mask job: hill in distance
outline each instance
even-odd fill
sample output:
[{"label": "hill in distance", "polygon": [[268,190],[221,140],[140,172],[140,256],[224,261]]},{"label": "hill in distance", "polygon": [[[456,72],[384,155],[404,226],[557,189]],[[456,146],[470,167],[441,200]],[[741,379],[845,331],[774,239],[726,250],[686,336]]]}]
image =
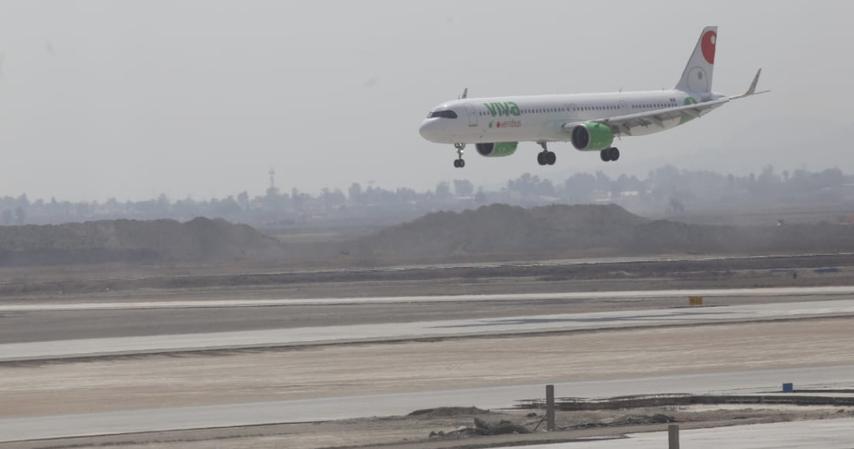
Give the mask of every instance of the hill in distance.
[{"label": "hill in distance", "polygon": [[249,258],[258,258],[270,254],[277,254],[282,248],[278,241],[261,233],[247,225],[232,224],[225,221],[198,218],[184,223],[171,220],[140,221],[132,220],[116,220],[50,225],[0,226],[0,265],[9,266],[77,264],[116,262],[135,263],[186,262],[214,263]]},{"label": "hill in distance", "polygon": [[241,262],[287,269],[311,267],[376,266],[421,263],[461,263],[465,262],[691,254],[726,255],[758,255],[800,253],[854,252],[854,226],[823,224],[750,227],[695,225],[663,220],[651,220],[635,215],[616,205],[558,205],[526,209],[518,207],[496,204],[462,212],[438,212],[352,240],[285,244],[248,226],[201,218],[182,223],[171,220],[142,221],[122,220],[39,226],[0,226],[0,266],[70,265],[120,262],[134,264],[184,263],[214,265]]},{"label": "hill in distance", "polygon": [[557,205],[527,209],[518,207],[496,204],[462,212],[436,212],[404,224],[388,228],[361,240],[356,250],[365,260],[384,261],[445,261],[568,258],[673,254],[768,254],[794,252],[833,252],[854,250],[854,226],[820,224],[742,227],[695,225],[663,220],[651,220],[635,215],[616,205]]}]

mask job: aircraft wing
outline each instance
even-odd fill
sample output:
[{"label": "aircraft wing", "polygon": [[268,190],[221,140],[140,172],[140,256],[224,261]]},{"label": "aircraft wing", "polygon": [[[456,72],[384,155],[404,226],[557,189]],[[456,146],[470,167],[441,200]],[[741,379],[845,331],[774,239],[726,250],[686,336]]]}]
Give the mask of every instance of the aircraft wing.
[{"label": "aircraft wing", "polygon": [[[608,125],[613,131],[615,135],[632,135],[632,130],[653,125],[663,126],[667,120],[679,119],[684,122],[698,117],[730,101],[770,92],[768,90],[760,91],[756,90],[760,75],[762,70],[759,68],[747,91],[743,94],[680,106],[661,109],[595,120],[591,121]],[[583,122],[565,123],[562,127],[569,132]]]},{"label": "aircraft wing", "polygon": [[[719,99],[686,105],[660,109],[600,119],[589,120],[598,123],[608,125],[616,135],[631,135],[633,129],[640,127],[647,127],[651,125],[662,125],[669,120],[680,119],[685,121],[697,118],[713,109],[730,101],[730,96]],[[568,131],[583,122],[565,123],[562,127]]]}]

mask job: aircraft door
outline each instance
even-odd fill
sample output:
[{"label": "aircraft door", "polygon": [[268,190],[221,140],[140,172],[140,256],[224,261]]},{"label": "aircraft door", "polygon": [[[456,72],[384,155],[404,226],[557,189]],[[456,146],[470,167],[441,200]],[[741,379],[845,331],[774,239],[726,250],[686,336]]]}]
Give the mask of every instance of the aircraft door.
[{"label": "aircraft door", "polygon": [[478,127],[478,113],[477,108],[473,105],[466,105],[466,110],[468,117],[468,127]]}]

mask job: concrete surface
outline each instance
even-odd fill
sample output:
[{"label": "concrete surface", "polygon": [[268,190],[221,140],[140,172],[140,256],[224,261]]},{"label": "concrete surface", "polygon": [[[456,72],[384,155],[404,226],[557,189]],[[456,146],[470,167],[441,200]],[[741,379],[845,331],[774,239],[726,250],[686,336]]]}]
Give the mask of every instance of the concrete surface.
[{"label": "concrete surface", "polygon": [[539,315],[496,318],[451,320],[336,326],[326,326],[263,330],[67,340],[0,344],[0,358],[2,362],[153,353],[221,349],[277,347],[313,344],[400,340],[420,338],[455,337],[517,334],[545,332],[589,330],[774,320],[854,315],[854,299],[738,305],[718,307],[679,308],[568,314]]},{"label": "concrete surface", "polygon": [[[242,290],[243,300],[235,300],[229,290],[160,292],[156,298],[115,294],[104,297],[85,296],[42,299],[44,306],[29,301],[24,307],[6,302],[0,316],[0,344],[44,341],[262,330],[307,327],[487,318],[669,308],[686,306],[686,293],[713,292],[705,297],[707,306],[816,301],[848,298],[847,289],[808,288],[786,289],[660,290],[652,293],[641,290],[639,296],[620,291],[583,294],[567,289],[585,287],[579,284],[523,282],[489,281],[466,286],[471,294],[406,297],[399,297],[400,291],[433,291],[423,283],[390,286],[384,284],[367,294],[363,285],[357,290],[368,298],[339,298],[354,293],[352,286],[326,284],[320,304],[309,304],[314,301],[301,299],[294,303],[287,299],[301,292],[307,299],[312,292],[302,289],[291,291]],[[328,301],[352,300],[353,304],[333,304]],[[406,302],[381,302],[389,297]],[[554,294],[549,288],[568,293]],[[502,290],[500,295],[490,294]]]},{"label": "concrete surface", "polygon": [[686,298],[690,296],[719,297],[764,297],[830,295],[854,295],[854,286],[813,286],[806,287],[746,288],[716,289],[689,289],[617,291],[535,293],[452,295],[320,298],[238,299],[202,300],[134,301],[112,302],[52,302],[4,304],[0,306],[0,313],[21,312],[56,311],[147,309],[207,308],[257,307],[278,307],[316,305],[349,305],[372,304],[461,302],[595,299],[608,300],[612,299],[631,300],[642,300],[652,298]]},{"label": "concrete surface", "polygon": [[[854,419],[835,419],[831,420],[788,422],[680,431],[680,447],[687,449],[718,449],[722,448],[743,449],[854,449]],[[668,444],[666,431],[642,434],[632,434],[626,439],[539,445],[503,447],[499,449],[666,449]]]},{"label": "concrete surface", "polygon": [[[393,394],[203,406],[117,411],[104,413],[8,418],[0,419],[0,442],[94,435],[293,422],[298,422],[405,414],[417,409],[445,406],[477,406],[483,408],[495,409],[513,406],[517,400],[544,397],[544,386],[538,384]],[[556,396],[598,397],[675,392],[689,393],[728,392],[758,392],[778,389],[782,381],[795,381],[798,386],[849,388],[854,385],[854,365],[841,366],[819,366],[807,368],[747,371],[595,381],[556,383]],[[601,448],[642,447],[643,446],[605,446]],[[850,431],[854,436],[854,427],[847,420]],[[712,447],[683,445],[683,447]]]}]

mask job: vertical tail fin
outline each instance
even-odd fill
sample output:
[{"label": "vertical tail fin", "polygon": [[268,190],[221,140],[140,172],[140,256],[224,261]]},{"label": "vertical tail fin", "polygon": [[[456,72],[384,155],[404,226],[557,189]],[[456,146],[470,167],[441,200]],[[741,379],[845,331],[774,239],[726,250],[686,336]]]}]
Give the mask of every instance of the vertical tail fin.
[{"label": "vertical tail fin", "polygon": [[717,35],[717,26],[709,26],[704,28],[683,73],[681,78],[676,87],[676,89],[683,91],[697,93],[706,93],[711,92],[712,87],[713,73]]}]

